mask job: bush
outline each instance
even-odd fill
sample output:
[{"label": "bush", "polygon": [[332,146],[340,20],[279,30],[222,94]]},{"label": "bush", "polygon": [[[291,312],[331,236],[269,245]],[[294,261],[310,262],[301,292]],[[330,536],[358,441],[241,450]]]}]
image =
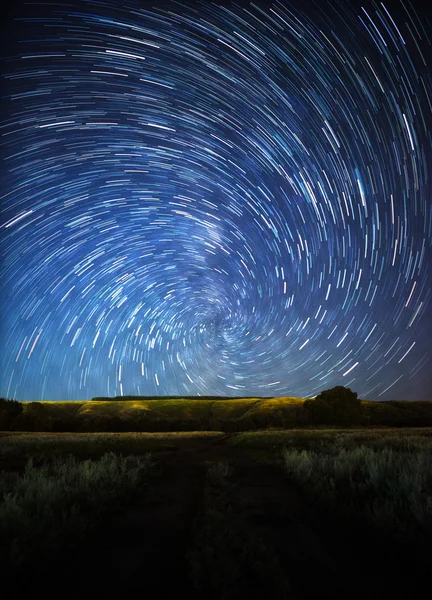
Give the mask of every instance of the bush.
[{"label": "bush", "polygon": [[358,398],[356,393],[343,386],[337,386],[327,390],[323,391],[313,400],[305,400],[304,407],[308,415],[308,420],[315,424],[343,424],[348,425],[359,424],[362,418],[363,412],[361,402]]}]

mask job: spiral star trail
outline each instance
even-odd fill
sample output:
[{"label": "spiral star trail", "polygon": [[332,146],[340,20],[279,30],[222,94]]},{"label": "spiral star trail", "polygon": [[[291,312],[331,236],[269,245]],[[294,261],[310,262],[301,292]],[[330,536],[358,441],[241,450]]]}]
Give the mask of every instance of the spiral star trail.
[{"label": "spiral star trail", "polygon": [[346,385],[367,399],[432,399],[430,374],[432,227],[432,123],[431,28],[424,7],[407,3],[293,2],[256,3],[164,2],[73,2],[24,5],[10,23],[3,63],[1,245],[1,395],[22,400],[88,399],[94,396],[139,395],[312,396],[334,385]]}]

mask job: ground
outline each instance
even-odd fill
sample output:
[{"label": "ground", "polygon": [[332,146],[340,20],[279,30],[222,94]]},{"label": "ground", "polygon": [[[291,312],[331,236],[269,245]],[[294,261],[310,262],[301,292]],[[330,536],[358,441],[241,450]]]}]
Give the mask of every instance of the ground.
[{"label": "ground", "polygon": [[[324,598],[402,598],[417,597],[423,584],[421,565],[413,565],[409,555],[360,523],[345,520],[321,504],[319,499],[306,494],[286,476],[277,444],[277,433],[264,450],[233,444],[236,434],[186,437],[178,443],[159,447],[154,453],[156,465],[152,479],[130,504],[115,513],[84,543],[66,550],[47,564],[35,562],[16,586],[23,591],[31,592],[37,589],[65,591],[69,594],[137,594],[156,593],[159,598],[178,596],[193,600],[197,598],[276,598],[274,594],[265,594],[266,586],[271,587],[272,581],[266,581],[266,573],[273,578],[276,571],[269,571],[265,559],[259,574],[261,558],[244,570],[244,595],[216,594],[211,588],[194,591],[190,571],[190,557],[203,516],[208,515],[213,496],[209,492],[207,472],[210,465],[228,465],[231,472],[222,511],[226,523],[238,540],[227,540],[227,546],[216,548],[213,574],[219,582],[232,576],[230,569],[236,558],[233,549],[249,543],[242,535],[253,530],[278,559],[277,572],[287,580],[288,590],[282,597],[301,599]],[[210,537],[209,547],[220,532],[215,528]],[[208,548],[199,546],[199,552],[205,553]]]}]

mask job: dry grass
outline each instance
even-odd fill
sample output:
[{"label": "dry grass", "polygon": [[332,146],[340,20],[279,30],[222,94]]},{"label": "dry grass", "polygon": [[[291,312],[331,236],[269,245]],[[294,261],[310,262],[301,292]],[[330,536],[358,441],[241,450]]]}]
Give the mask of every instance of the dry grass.
[{"label": "dry grass", "polygon": [[259,398],[254,399],[243,399],[228,401],[216,401],[212,403],[211,411],[214,418],[223,420],[230,419],[239,418],[249,411],[261,401]]},{"label": "dry grass", "polygon": [[327,428],[313,429],[306,428],[300,429],[249,431],[235,434],[229,441],[229,445],[256,448],[262,448],[270,446],[279,447],[297,447],[305,449],[314,448],[329,452],[335,444],[337,448],[350,448],[362,445],[370,445],[376,447],[388,447],[404,449],[408,446],[421,447],[427,440],[432,439],[432,428],[359,428],[355,429],[349,428]]},{"label": "dry grass", "polygon": [[283,455],[288,475],[314,494],[325,499],[351,516],[362,515],[375,524],[389,531],[411,537],[430,535],[432,531],[432,438],[430,429],[427,434],[407,435],[391,431],[379,435],[368,433],[343,433],[328,440],[326,446],[320,450],[285,449]]},{"label": "dry grass", "polygon": [[3,565],[18,566],[30,558],[37,559],[52,556],[65,540],[79,539],[95,524],[102,515],[138,489],[151,465],[150,455],[143,457],[123,457],[108,452],[99,459],[80,461],[73,457],[57,459],[51,464],[36,466],[29,460],[23,473],[13,473],[1,472],[0,477],[0,558]]},{"label": "dry grass", "polygon": [[[278,409],[282,409],[290,405],[299,405],[303,404],[303,399],[294,397],[285,397],[266,399],[257,398],[218,400],[199,400],[181,399],[108,401],[40,402],[46,410],[48,417],[58,418],[59,417],[85,419],[85,418],[116,417],[129,421],[142,418],[150,420],[163,418],[181,420],[190,419],[199,421],[211,418],[226,419],[240,418],[245,414],[258,416],[268,414]],[[24,403],[24,414],[28,405]]]},{"label": "dry grass", "polygon": [[105,452],[114,452],[126,455],[142,455],[148,452],[174,448],[178,444],[197,439],[212,439],[222,436],[223,432],[177,432],[155,433],[64,433],[22,432],[1,432],[0,437],[0,466],[4,469],[21,469],[30,457],[38,463],[50,461],[57,457],[65,456],[71,454],[82,459],[101,457]]}]

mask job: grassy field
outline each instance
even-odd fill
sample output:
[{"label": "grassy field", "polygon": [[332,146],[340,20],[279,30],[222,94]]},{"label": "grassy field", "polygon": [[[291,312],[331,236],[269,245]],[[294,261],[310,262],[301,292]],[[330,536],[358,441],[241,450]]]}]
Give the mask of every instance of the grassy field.
[{"label": "grassy field", "polygon": [[409,443],[386,446],[382,441],[378,444],[354,446],[348,449],[337,440],[335,445],[326,452],[286,449],[283,453],[288,476],[315,495],[319,495],[347,515],[356,515],[365,517],[372,523],[394,535],[407,536],[414,540],[420,537],[426,542],[432,532],[432,438],[417,440],[413,435]]},{"label": "grassy field", "polygon": [[33,590],[39,581],[58,582],[74,594],[85,588],[94,594],[156,592],[162,597],[185,592],[189,599],[239,600],[245,598],[346,598],[347,588],[355,598],[419,597],[432,567],[428,549],[432,540],[432,428],[323,428],[239,432],[91,433],[0,432],[0,551],[6,584],[13,584],[15,591]]},{"label": "grassy field", "polygon": [[174,451],[195,440],[217,439],[224,435],[222,432],[187,432],[137,433],[62,433],[28,432],[0,432],[0,468],[4,470],[18,470],[23,468],[30,458],[34,464],[42,464],[63,457],[72,456],[82,459],[96,459],[108,452],[114,452],[118,454],[139,456],[149,452],[161,454]]},{"label": "grassy field", "polygon": [[109,416],[129,419],[144,416],[150,419],[154,417],[158,418],[163,417],[179,419],[196,419],[209,418],[210,416],[226,418],[240,418],[246,415],[258,415],[293,405],[301,405],[305,399],[294,397],[282,397],[280,398],[249,398],[217,400],[187,399],[159,399],[112,401],[87,401],[79,402],[45,401],[41,403],[47,410],[49,416],[55,417],[64,414],[71,417],[88,416]]},{"label": "grassy field", "polygon": [[339,449],[351,449],[363,445],[375,448],[406,449],[412,447],[420,449],[432,441],[432,428],[428,427],[420,428],[385,428],[381,427],[371,428],[327,428],[323,427],[316,429],[309,428],[301,429],[254,431],[238,433],[230,437],[227,443],[232,446],[250,449],[274,449],[281,450],[287,448],[294,448],[300,450],[322,451],[327,452],[335,447]]},{"label": "grassy field", "polygon": [[432,441],[432,428],[355,428],[321,428],[317,429],[299,429],[254,431],[226,434],[221,431],[162,432],[90,433],[16,432],[0,432],[0,467],[5,470],[22,468],[30,458],[35,464],[70,455],[83,459],[97,458],[108,452],[113,452],[123,455],[142,455],[149,452],[156,456],[199,445],[204,448],[218,440],[222,442],[219,447],[232,454],[245,454],[251,457],[268,457],[273,459],[287,449],[326,452],[343,449],[349,450],[362,446],[367,446],[375,449],[390,448],[395,451],[428,448]]},{"label": "grassy field", "polygon": [[22,473],[3,471],[0,475],[0,496],[3,500],[0,505],[0,561],[13,569],[31,561],[37,553],[41,553],[46,559],[50,559],[66,542],[70,543],[71,539],[78,540],[95,527],[96,523],[120,501],[135,493],[138,487],[143,484],[144,477],[151,467],[150,455],[137,457],[122,457],[111,452],[103,455],[98,459],[80,461],[72,456],[64,458],[56,458],[51,462],[36,467],[30,458]]}]

